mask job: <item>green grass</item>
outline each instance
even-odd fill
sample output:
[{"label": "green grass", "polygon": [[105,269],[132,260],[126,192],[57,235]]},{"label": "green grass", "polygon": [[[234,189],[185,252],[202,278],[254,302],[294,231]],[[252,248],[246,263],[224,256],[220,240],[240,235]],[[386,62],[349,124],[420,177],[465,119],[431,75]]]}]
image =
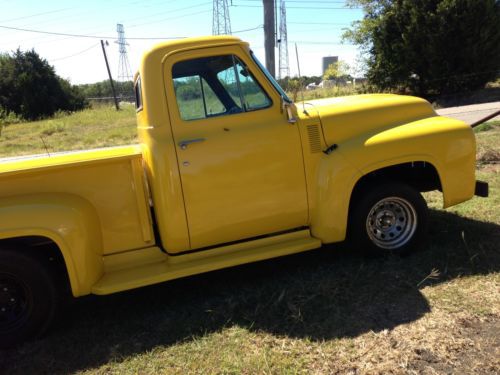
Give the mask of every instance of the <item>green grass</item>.
[{"label": "green grass", "polygon": [[[105,297],[92,296],[78,299],[47,337],[0,353],[1,373],[102,374],[210,373],[321,374],[420,374],[449,373],[472,374],[499,373],[500,299],[500,168],[497,161],[486,158],[478,163],[478,177],[490,183],[490,197],[474,199],[446,210],[440,209],[441,199],[439,193],[426,193],[431,208],[429,236],[421,251],[408,257],[366,258],[351,252],[346,245],[326,246],[320,250],[191,277]],[[498,152],[500,125],[490,123],[487,129],[477,132],[479,158],[487,150]],[[102,109],[102,122],[107,112],[113,124],[127,112],[116,113]],[[77,129],[92,128],[91,121]],[[36,131],[43,131],[44,127],[36,123]],[[99,134],[100,142],[110,142]]]},{"label": "green grass", "polygon": [[76,150],[137,143],[135,110],[131,104],[122,104],[121,110],[117,112],[112,106],[100,106],[94,109],[90,109],[68,115],[62,114],[50,119],[33,122],[24,122],[5,126],[0,134],[0,157],[31,154],[50,153],[59,151]]}]

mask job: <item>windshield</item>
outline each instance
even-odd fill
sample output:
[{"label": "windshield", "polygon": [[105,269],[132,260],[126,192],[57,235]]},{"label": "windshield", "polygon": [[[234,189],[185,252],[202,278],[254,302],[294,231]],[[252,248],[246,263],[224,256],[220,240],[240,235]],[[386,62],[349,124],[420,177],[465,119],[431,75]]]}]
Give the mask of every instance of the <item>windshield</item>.
[{"label": "windshield", "polygon": [[287,95],[274,78],[268,71],[261,63],[257,58],[251,50],[251,55],[253,59],[268,79],[274,87],[278,92],[285,102],[290,103],[292,103],[292,101]]}]

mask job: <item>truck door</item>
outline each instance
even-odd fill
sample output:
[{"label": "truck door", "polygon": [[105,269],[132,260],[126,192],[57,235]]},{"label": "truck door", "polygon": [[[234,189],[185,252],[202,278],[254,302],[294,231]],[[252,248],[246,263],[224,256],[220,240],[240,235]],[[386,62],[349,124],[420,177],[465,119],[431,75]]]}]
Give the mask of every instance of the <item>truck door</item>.
[{"label": "truck door", "polygon": [[305,176],[300,136],[297,124],[290,124],[281,110],[280,97],[254,63],[240,47],[232,46],[191,51],[178,53],[166,59],[164,66],[165,85],[173,135],[176,146],[177,158],[189,231],[191,249],[197,249],[270,234],[305,226],[308,221],[308,213]]}]

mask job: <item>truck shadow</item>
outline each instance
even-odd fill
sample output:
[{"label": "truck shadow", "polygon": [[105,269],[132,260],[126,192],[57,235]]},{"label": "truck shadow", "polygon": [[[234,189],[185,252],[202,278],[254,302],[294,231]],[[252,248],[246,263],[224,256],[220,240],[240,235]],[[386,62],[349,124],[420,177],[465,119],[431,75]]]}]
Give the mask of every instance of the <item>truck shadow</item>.
[{"label": "truck shadow", "polygon": [[[430,305],[419,289],[427,285],[440,283],[466,275],[479,275],[500,271],[500,255],[497,244],[500,239],[500,225],[467,219],[442,211],[432,211],[429,240],[424,251],[405,258],[393,257],[369,259],[353,253],[343,246],[326,246],[320,250],[196,276],[106,297],[92,297],[76,300],[73,307],[46,338],[26,344],[19,348],[0,353],[0,368],[7,372],[22,373],[70,373],[99,366],[110,361],[149,351],[159,346],[166,347],[233,326],[284,336],[320,340],[357,336],[369,331],[376,332],[417,320],[430,311]],[[433,268],[439,270],[439,278],[424,280]]]}]

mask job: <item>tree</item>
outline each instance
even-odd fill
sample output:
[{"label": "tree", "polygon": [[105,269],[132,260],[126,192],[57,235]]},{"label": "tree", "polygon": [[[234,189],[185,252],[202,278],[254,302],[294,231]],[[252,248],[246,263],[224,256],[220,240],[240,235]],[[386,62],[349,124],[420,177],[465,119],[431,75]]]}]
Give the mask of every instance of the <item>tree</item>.
[{"label": "tree", "polygon": [[348,80],[352,78],[349,73],[350,67],[345,61],[340,60],[329,65],[325,71],[323,75],[323,80],[332,80],[336,81],[343,80]]},{"label": "tree", "polygon": [[[110,84],[108,80],[103,81],[90,84],[85,84],[77,85],[86,98],[98,98],[109,97],[113,96],[113,93]],[[125,97],[134,97],[134,87],[132,81],[128,81],[122,82],[113,80],[114,85],[118,96]]]},{"label": "tree", "polygon": [[6,113],[13,113],[25,119],[33,120],[53,115],[57,110],[70,111],[78,110],[86,107],[86,101],[79,91],[67,81],[57,76],[53,68],[46,60],[41,58],[34,50],[23,52],[18,49],[12,56],[5,54],[0,56],[0,106]]},{"label": "tree", "polygon": [[353,24],[353,28],[344,34],[344,38],[361,46],[367,57],[367,77],[371,83],[382,89],[390,89],[409,90],[419,95],[450,93],[480,88],[489,81],[497,77],[500,69],[500,0],[351,0],[349,5],[362,6],[365,13],[364,19]]}]

